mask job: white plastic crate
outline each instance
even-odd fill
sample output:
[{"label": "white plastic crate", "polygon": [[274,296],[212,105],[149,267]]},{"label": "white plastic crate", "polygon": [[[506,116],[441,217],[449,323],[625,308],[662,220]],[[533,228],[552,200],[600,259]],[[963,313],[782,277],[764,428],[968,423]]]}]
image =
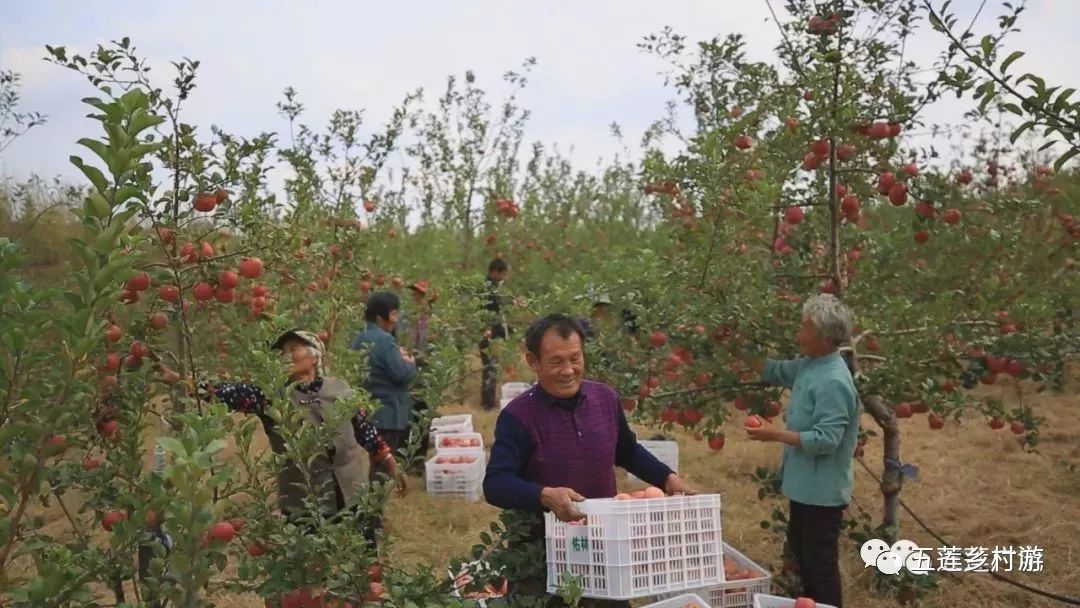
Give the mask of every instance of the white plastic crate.
[{"label": "white plastic crate", "polygon": [[[465,587],[471,581],[471,577],[467,574],[467,569],[471,568],[475,571],[491,570],[490,565],[485,562],[472,562],[456,575],[449,568],[447,571],[453,584],[452,596],[460,598]],[[504,582],[500,589],[496,589],[494,593],[476,592],[477,597],[473,597],[472,592],[465,598],[475,602],[479,608],[486,608],[486,600],[503,597],[507,589],[507,581],[503,578]]]},{"label": "white plastic crate", "polygon": [[450,433],[473,432],[472,414],[462,414],[439,417],[432,420],[430,427],[430,433]]},{"label": "white plastic crate", "polygon": [[[764,594],[755,594],[753,598],[753,608],[795,608],[796,599],[794,599]],[[814,603],[815,608],[835,608],[835,606],[821,603]]]},{"label": "white plastic crate", "polygon": [[466,453],[484,450],[484,443],[483,436],[479,433],[472,432],[452,433],[444,433],[440,432],[433,435],[433,440],[437,454],[453,454]]},{"label": "white plastic crate", "polygon": [[[483,481],[486,464],[485,454],[482,450],[470,453],[454,454],[438,454],[425,463],[426,490],[429,495],[463,499],[469,502],[479,501],[483,494]],[[465,459],[472,459],[468,462],[459,462]]]},{"label": "white plastic crate", "polygon": [[[679,446],[677,441],[640,440],[638,443],[677,473],[679,466]],[[627,473],[629,481],[644,481],[631,474]]]},{"label": "white plastic crate", "polygon": [[570,524],[558,521],[552,513],[545,513],[547,561],[547,588],[549,593],[555,592],[565,571],[578,579],[584,597],[621,600],[688,591],[718,584],[725,581],[722,557],[721,502],[719,494],[628,500],[586,500],[576,506],[587,516],[584,524]]},{"label": "white plastic crate", "polygon": [[[730,561],[734,563],[734,572],[729,572],[725,564],[725,579],[735,572],[744,570],[756,575],[751,578],[727,580],[721,584],[700,589],[695,589],[694,592],[706,598],[713,608],[751,608],[753,604],[753,598],[755,594],[766,594],[771,591],[772,583],[772,575],[767,569],[760,566],[725,542],[723,546],[723,555],[725,563]],[[670,595],[659,595],[658,600],[669,596]]]},{"label": "white plastic crate", "polygon": [[646,605],[640,608],[712,608],[706,601],[696,594],[682,594],[672,598]]},{"label": "white plastic crate", "polygon": [[509,382],[503,384],[501,388],[501,398],[507,400],[511,400],[528,391],[534,385],[524,382]]}]

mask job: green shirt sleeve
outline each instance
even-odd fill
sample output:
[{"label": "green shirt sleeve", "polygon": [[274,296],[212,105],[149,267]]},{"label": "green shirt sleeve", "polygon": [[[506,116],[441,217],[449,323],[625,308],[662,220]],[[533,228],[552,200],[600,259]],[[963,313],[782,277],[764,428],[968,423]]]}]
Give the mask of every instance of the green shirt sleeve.
[{"label": "green shirt sleeve", "polygon": [[812,429],[798,433],[802,449],[813,455],[823,455],[830,454],[838,448],[849,425],[855,423],[853,418],[856,407],[855,396],[847,385],[839,379],[829,379],[815,385],[811,390],[814,399],[813,424]]},{"label": "green shirt sleeve", "polygon": [[805,363],[805,358],[797,358],[799,359],[786,360],[782,361],[767,359],[764,366],[762,376],[762,381],[768,384],[779,385],[791,390],[795,380]]}]

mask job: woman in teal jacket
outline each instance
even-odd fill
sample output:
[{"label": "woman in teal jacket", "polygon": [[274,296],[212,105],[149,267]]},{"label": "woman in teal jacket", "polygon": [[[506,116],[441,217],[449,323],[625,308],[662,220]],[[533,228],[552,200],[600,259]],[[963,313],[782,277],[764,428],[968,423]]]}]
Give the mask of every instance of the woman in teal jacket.
[{"label": "woman in teal jacket", "polygon": [[382,405],[370,419],[382,437],[395,451],[403,444],[412,420],[412,399],[409,389],[410,384],[417,375],[417,368],[414,358],[399,345],[391,333],[397,324],[401,307],[399,298],[391,292],[376,292],[368,298],[365,311],[366,327],[354,340],[350,348],[367,352],[366,365],[368,372],[361,386]]},{"label": "woman in teal jacket", "polygon": [[782,492],[790,501],[787,547],[790,556],[798,566],[803,585],[803,595],[819,602],[841,608],[841,585],[838,562],[838,547],[844,511],[851,499],[854,479],[852,461],[859,431],[859,405],[852,376],[838,348],[850,339],[853,326],[853,313],[834,296],[823,294],[809,299],[804,306],[802,323],[795,337],[803,357],[785,361],[767,360],[751,363],[764,383],[786,387],[791,393],[786,414],[786,430],[767,425],[747,431],[751,439],[783,443]]}]

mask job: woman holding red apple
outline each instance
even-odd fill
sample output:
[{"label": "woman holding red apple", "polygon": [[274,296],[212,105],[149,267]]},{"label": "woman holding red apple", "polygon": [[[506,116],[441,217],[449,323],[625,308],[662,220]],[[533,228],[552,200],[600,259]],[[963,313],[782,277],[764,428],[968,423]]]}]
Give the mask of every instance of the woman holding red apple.
[{"label": "woman holding red apple", "polygon": [[844,511],[851,499],[854,479],[852,461],[859,431],[859,406],[852,376],[838,349],[851,338],[854,314],[833,295],[823,294],[809,299],[804,306],[802,323],[795,337],[802,357],[784,361],[770,359],[754,361],[751,365],[760,375],[763,382],[784,387],[791,391],[786,417],[786,430],[770,426],[754,415],[745,424],[750,439],[783,443],[782,490],[790,502],[787,550],[799,569],[805,597],[840,608],[842,592],[838,561],[838,546]]},{"label": "woman holding red apple", "polygon": [[[318,495],[319,508],[326,517],[335,517],[356,510],[359,494],[363,491],[367,481],[358,458],[361,447],[370,454],[372,464],[389,476],[397,479],[401,494],[405,491],[405,480],[398,476],[396,462],[389,447],[363,413],[358,413],[339,427],[331,449],[308,464],[308,472]],[[307,422],[322,425],[336,401],[350,396],[351,388],[341,379],[323,376],[321,368],[326,349],[315,334],[300,330],[290,330],[279,337],[271,347],[280,350],[288,361],[290,383],[294,385],[287,397],[304,415]],[[277,424],[269,414],[270,400],[259,387],[244,383],[219,383],[212,386],[205,382],[200,385],[200,393],[224,402],[231,410],[258,416],[264,427],[273,451],[279,454],[286,451],[285,441],[277,430]],[[308,494],[304,472],[294,463],[289,463],[278,475],[278,504],[283,514],[295,522],[305,515],[304,501]],[[157,366],[165,384],[174,384],[181,379],[177,373],[159,362]],[[374,517],[365,528],[365,536],[374,545],[378,520]]]}]

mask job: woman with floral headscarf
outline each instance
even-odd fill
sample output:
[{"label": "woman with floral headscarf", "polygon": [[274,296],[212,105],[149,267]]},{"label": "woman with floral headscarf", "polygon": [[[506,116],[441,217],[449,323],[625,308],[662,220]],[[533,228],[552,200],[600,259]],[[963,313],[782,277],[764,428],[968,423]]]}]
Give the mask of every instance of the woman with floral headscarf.
[{"label": "woman with floral headscarf", "polygon": [[[362,448],[370,454],[372,465],[398,481],[400,493],[405,491],[405,479],[398,476],[397,465],[390,448],[363,413],[359,412],[338,427],[332,444],[324,454],[311,461],[307,467],[323,516],[332,517],[356,509],[359,495],[366,482],[358,457]],[[287,395],[281,389],[280,398],[286,398],[303,413],[306,423],[324,424],[337,400],[348,397],[353,390],[343,380],[322,375],[322,363],[325,356],[325,348],[317,336],[310,332],[295,329],[284,333],[272,345],[273,350],[281,350],[289,366],[289,381],[293,388]],[[274,453],[285,453],[286,444],[269,412],[270,400],[260,388],[251,384],[226,382],[212,385],[201,383],[200,392],[225,403],[231,410],[256,415],[263,425]],[[304,501],[309,492],[304,472],[297,463],[290,462],[280,472],[277,479],[279,508],[286,517],[295,520],[305,514]],[[181,379],[177,373],[162,364],[157,364],[164,383],[173,384]],[[370,542],[374,543],[376,521],[365,532]]]}]

